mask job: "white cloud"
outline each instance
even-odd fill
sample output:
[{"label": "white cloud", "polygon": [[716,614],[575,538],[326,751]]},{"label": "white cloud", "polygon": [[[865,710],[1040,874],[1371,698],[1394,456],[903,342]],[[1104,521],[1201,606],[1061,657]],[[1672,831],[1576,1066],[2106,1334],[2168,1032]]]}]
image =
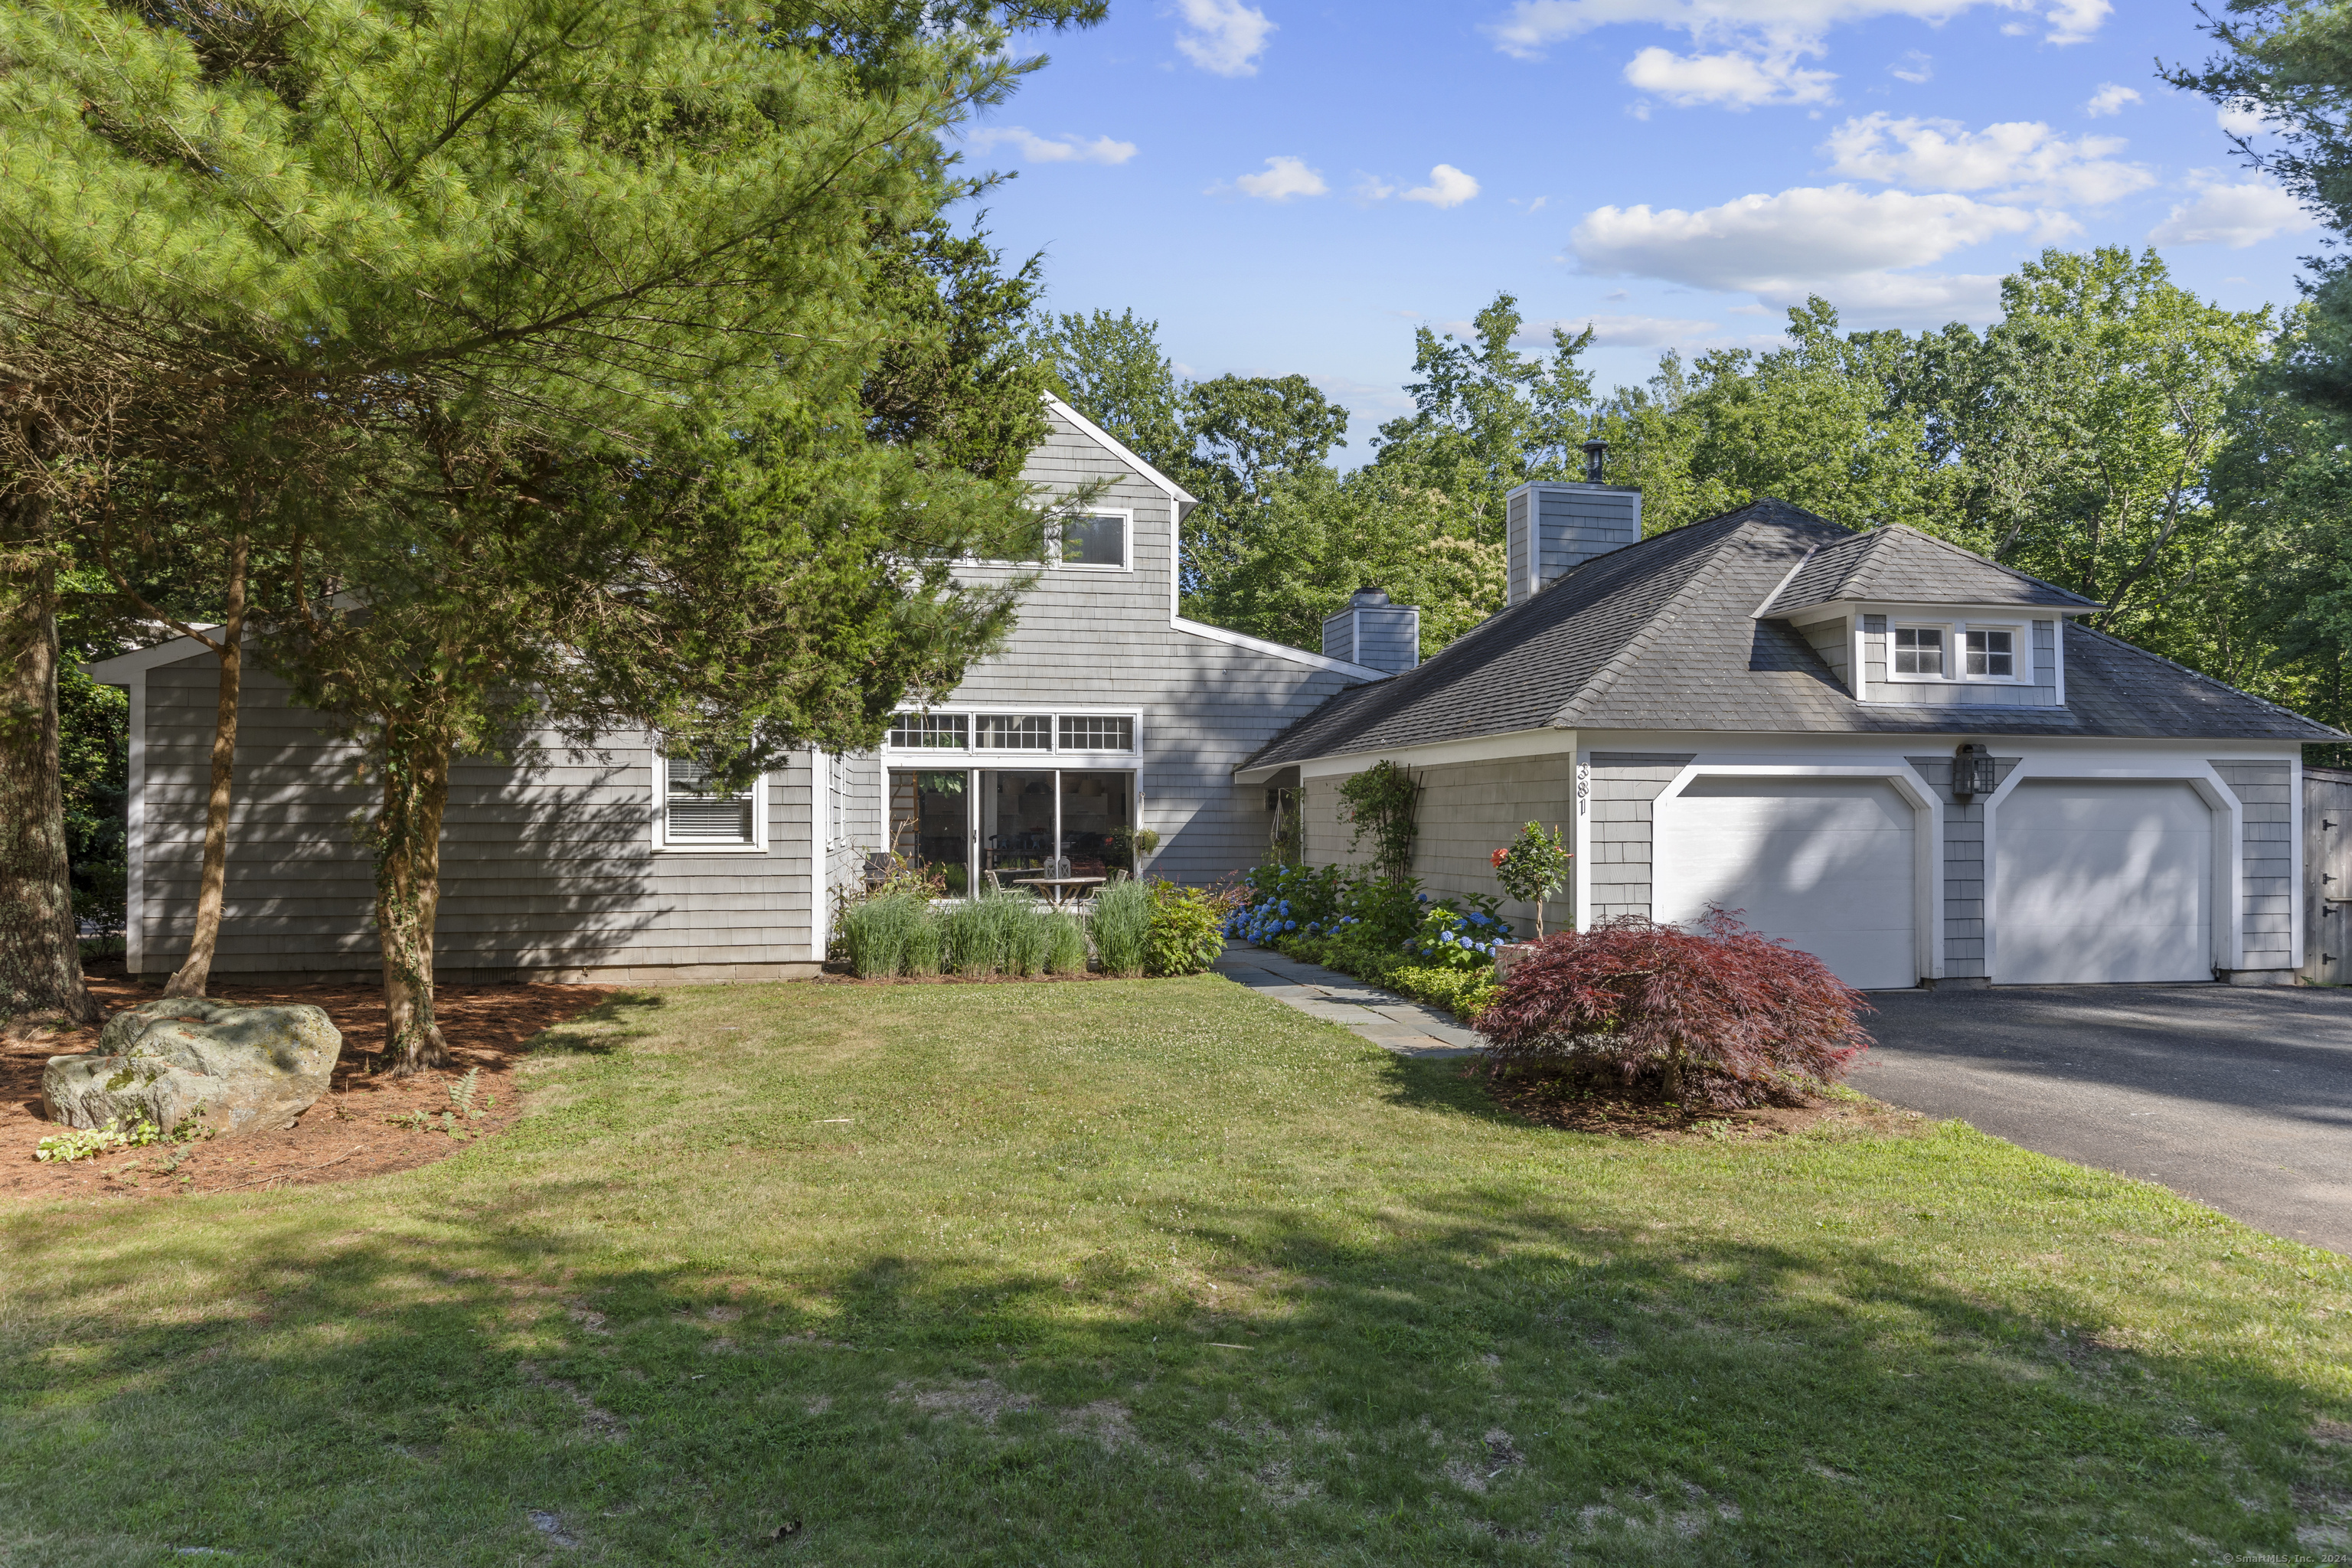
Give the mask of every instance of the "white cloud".
[{"label": "white cloud", "polygon": [[2279,235],[2304,232],[2319,226],[2316,220],[2285,192],[2259,179],[2234,184],[2219,184],[2207,175],[2195,200],[2176,205],[2166,220],[2148,234],[2150,242],[2162,245],[2221,244],[2240,250]]},{"label": "white cloud", "polygon": [[1706,321],[1632,314],[1595,314],[1583,317],[1530,322],[1520,337],[1549,346],[1554,327],[1572,335],[1590,328],[1593,332],[1595,347],[1650,348],[1686,342],[1717,331],[1718,323]]},{"label": "white cloud", "polygon": [[1679,55],[1663,47],[1652,47],[1639,51],[1623,69],[1624,80],[1644,91],[1654,93],[1679,108],[1712,104],[1740,110],[1759,105],[1822,102],[1831,100],[1835,73],[1798,68],[1794,53],[1781,52],[1759,58],[1738,52]]},{"label": "white cloud", "polygon": [[2108,157],[2127,144],[2120,138],[2090,136],[2069,140],[2041,122],[2004,122],[1969,132],[1958,121],[1914,118],[1895,119],[1881,112],[1845,121],[1825,142],[1834,174],[1878,182],[1962,191],[1999,191],[2006,200],[2100,205],[2155,184],[2155,175],[2144,168]]},{"label": "white cloud", "polygon": [[2053,0],[2042,13],[2050,26],[2046,41],[2062,45],[2088,42],[2112,10],[2110,0]]},{"label": "white cloud", "polygon": [[1257,56],[1264,52],[1276,25],[1261,11],[1238,0],[1178,0],[1178,7],[1187,30],[1177,37],[1177,47],[1193,64],[1214,74],[1230,77],[1255,75]]},{"label": "white cloud", "polygon": [[2110,82],[2102,84],[2084,105],[2084,113],[2090,117],[2102,117],[2118,114],[2126,106],[2144,102],[2143,95],[2136,89]]},{"label": "white cloud", "polygon": [[1429,184],[1405,191],[1402,199],[1425,203],[1441,209],[1446,209],[1462,205],[1479,195],[1480,184],[1475,178],[1449,164],[1441,163],[1431,168]]},{"label": "white cloud", "polygon": [[2224,132],[2234,136],[2248,137],[2265,132],[2272,128],[2271,122],[2253,103],[2242,100],[2221,106],[2216,112],[2217,122]]},{"label": "white cloud", "polygon": [[1916,49],[1908,51],[1895,63],[1887,68],[1891,74],[1903,80],[1916,84],[1925,83],[1932,79],[1932,57]]},{"label": "white cloud", "polygon": [[1997,277],[1897,275],[1979,242],[2014,234],[2054,237],[2072,226],[2062,216],[1980,202],[1958,194],[1865,193],[1842,185],[1751,195],[1701,211],[1604,206],[1587,214],[1570,239],[1583,271],[1593,275],[1646,277],[1703,289],[1750,292],[1769,303],[1794,303],[1817,291],[1874,321],[1908,320],[1957,311],[1980,320],[1988,308],[1997,314]]},{"label": "white cloud", "polygon": [[1645,23],[1681,30],[1704,43],[1722,40],[1761,41],[1780,49],[1813,48],[1832,27],[1896,16],[1937,25],[1981,5],[2037,18],[2048,41],[2063,45],[2086,41],[2112,11],[2111,0],[1516,0],[1507,16],[1484,28],[1502,51],[1523,58],[1539,58],[1546,47],[1604,26]]},{"label": "white cloud", "polygon": [[1069,132],[1055,139],[1041,136],[1022,126],[981,128],[971,132],[966,141],[977,151],[1010,143],[1025,161],[1034,163],[1076,162],[1111,165],[1123,164],[1138,152],[1137,144],[1100,135],[1088,142]]},{"label": "white cloud", "polygon": [[[1328,193],[1328,187],[1319,173],[1307,166],[1301,158],[1279,154],[1266,159],[1266,172],[1239,176],[1232,184],[1244,195],[1278,203],[1300,196],[1318,196]],[[1211,186],[1212,194],[1223,187]]]}]

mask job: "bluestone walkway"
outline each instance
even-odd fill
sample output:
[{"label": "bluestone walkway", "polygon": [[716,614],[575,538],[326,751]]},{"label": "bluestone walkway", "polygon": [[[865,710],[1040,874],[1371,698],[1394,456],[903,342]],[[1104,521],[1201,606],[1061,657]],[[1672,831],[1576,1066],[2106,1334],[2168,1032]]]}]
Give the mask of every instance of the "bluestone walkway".
[{"label": "bluestone walkway", "polygon": [[1398,1055],[1424,1058],[1453,1058],[1472,1055],[1482,1047],[1480,1037],[1447,1014],[1337,972],[1248,943],[1232,943],[1215,965],[1217,973],[1308,1015],[1336,1024]]}]

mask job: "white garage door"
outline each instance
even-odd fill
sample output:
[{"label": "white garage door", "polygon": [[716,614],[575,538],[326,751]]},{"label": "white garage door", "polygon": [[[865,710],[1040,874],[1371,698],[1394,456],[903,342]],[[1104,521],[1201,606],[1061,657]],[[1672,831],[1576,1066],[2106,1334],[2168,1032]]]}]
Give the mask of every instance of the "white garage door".
[{"label": "white garage door", "polygon": [[2200,796],[2186,784],[2165,782],[2025,781],[2000,802],[1993,816],[1993,978],[2010,984],[2210,981],[2214,976],[2211,908],[2212,814]]},{"label": "white garage door", "polygon": [[1747,925],[1815,954],[1841,979],[1862,989],[1916,986],[1919,974],[1915,945],[1915,809],[1891,784],[1876,780],[1699,778],[1658,811],[1653,896],[1655,919],[1680,923],[1700,919],[1710,902],[1740,913]]}]

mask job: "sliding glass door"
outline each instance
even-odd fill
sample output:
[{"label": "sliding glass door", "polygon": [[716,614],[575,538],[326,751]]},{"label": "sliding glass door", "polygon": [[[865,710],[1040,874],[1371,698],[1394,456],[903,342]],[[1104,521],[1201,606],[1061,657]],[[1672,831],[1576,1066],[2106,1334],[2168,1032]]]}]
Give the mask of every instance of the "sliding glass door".
[{"label": "sliding glass door", "polygon": [[1131,840],[1137,805],[1134,773],[1122,770],[1032,769],[890,770],[890,852],[941,879],[952,897],[993,881],[1003,886],[1042,872],[1056,853],[1068,858],[1072,876],[1103,876],[1135,869]]},{"label": "sliding glass door", "polygon": [[963,896],[971,889],[971,773],[968,770],[890,770],[889,774],[890,852],[902,862],[941,879],[950,896]]}]

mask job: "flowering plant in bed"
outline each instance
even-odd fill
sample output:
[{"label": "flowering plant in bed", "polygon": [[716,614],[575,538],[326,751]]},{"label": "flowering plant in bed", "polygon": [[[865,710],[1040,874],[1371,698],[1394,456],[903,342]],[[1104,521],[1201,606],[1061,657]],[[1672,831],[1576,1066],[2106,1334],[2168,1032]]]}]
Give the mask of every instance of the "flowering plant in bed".
[{"label": "flowering plant in bed", "polygon": [[1419,928],[1403,944],[1402,952],[1417,963],[1441,968],[1471,971],[1493,968],[1496,945],[1512,938],[1512,927],[1496,913],[1494,900],[1473,895],[1462,900],[1472,907],[1461,910],[1449,900],[1426,905]]},{"label": "flowering plant in bed", "polygon": [[1399,882],[1371,869],[1268,865],[1248,873],[1244,891],[1249,901],[1229,918],[1227,934],[1362,978],[1468,1018],[1494,992],[1491,948],[1509,934],[1491,899],[1471,897],[1465,905],[1429,897],[1412,878]]}]

